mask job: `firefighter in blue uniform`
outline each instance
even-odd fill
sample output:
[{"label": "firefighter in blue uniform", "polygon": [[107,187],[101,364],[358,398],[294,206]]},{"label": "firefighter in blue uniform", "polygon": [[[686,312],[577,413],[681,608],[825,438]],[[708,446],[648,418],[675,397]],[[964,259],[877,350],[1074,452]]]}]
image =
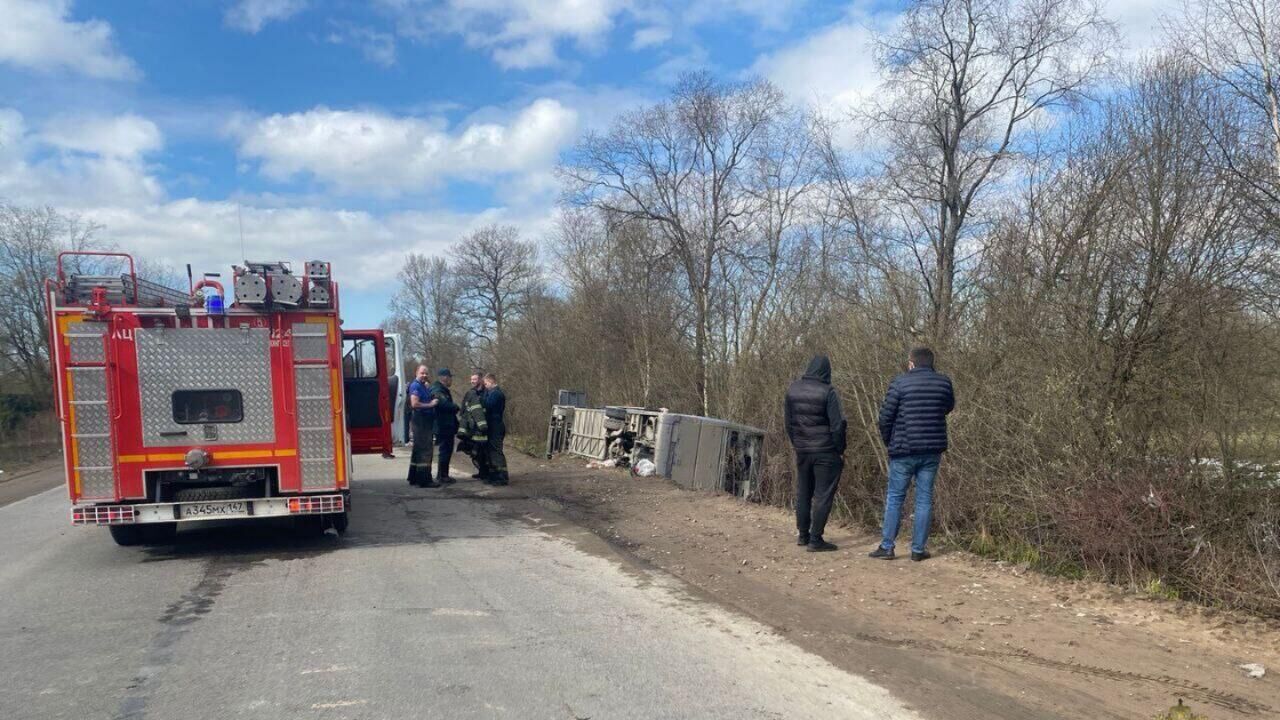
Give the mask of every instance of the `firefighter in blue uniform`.
[{"label": "firefighter in blue uniform", "polygon": [[409,484],[417,487],[436,488],[442,486],[432,479],[432,448],[435,408],[439,401],[431,398],[427,383],[429,372],[426,366],[419,366],[414,381],[409,385],[408,396],[411,408],[413,437],[408,480]]},{"label": "firefighter in blue uniform", "polygon": [[452,380],[451,370],[442,367],[438,372],[438,379],[429,389],[430,398],[437,404],[434,408],[435,420],[434,427],[435,439],[438,450],[437,471],[436,475],[437,481],[442,484],[450,484],[455,481],[450,475],[450,464],[459,427],[458,414],[459,406],[453,401],[450,388]]},{"label": "firefighter in blue uniform", "polygon": [[484,376],[484,391],[481,401],[483,405],[488,429],[488,436],[483,451],[488,476],[484,479],[488,484],[499,486],[507,485],[509,481],[507,466],[503,445],[505,437],[505,409],[506,399],[495,374],[489,373]]}]

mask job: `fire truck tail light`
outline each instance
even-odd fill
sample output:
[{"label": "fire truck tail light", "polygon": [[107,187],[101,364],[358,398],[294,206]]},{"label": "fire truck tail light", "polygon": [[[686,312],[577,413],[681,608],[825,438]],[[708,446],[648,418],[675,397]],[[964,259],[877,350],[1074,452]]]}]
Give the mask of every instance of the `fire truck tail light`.
[{"label": "fire truck tail light", "polygon": [[72,508],[72,524],[77,525],[99,525],[126,524],[135,522],[137,518],[137,509],[129,505],[120,505],[116,506],[100,506],[78,507]]},{"label": "fire truck tail light", "polygon": [[339,495],[326,495],[324,496],[309,496],[293,497],[288,499],[288,509],[290,514],[322,514],[343,512],[345,508],[343,496]]}]

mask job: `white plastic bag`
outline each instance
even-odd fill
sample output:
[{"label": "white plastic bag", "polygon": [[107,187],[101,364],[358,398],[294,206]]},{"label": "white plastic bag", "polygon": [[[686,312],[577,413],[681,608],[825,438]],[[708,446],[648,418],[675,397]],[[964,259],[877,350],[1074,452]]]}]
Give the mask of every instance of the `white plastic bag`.
[{"label": "white plastic bag", "polygon": [[656,465],[650,459],[640,459],[633,468],[633,471],[636,476],[643,477],[648,477],[653,476],[656,472]]}]

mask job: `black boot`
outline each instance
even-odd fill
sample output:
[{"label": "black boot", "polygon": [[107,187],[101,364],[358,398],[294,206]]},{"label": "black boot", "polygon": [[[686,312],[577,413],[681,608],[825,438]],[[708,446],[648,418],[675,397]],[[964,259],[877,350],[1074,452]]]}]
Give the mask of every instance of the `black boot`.
[{"label": "black boot", "polygon": [[820,536],[812,537],[807,548],[809,552],[818,552],[833,551],[837,549],[836,545],[826,541]]}]

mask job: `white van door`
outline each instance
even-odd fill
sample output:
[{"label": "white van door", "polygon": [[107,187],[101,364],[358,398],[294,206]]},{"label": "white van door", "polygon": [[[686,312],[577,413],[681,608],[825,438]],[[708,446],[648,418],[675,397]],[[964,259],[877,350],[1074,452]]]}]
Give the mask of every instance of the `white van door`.
[{"label": "white van door", "polygon": [[406,410],[408,381],[405,377],[403,351],[400,335],[395,333],[386,333],[385,338],[385,345],[387,360],[389,393],[392,417],[392,441],[394,445],[406,445],[408,436],[408,417]]}]

